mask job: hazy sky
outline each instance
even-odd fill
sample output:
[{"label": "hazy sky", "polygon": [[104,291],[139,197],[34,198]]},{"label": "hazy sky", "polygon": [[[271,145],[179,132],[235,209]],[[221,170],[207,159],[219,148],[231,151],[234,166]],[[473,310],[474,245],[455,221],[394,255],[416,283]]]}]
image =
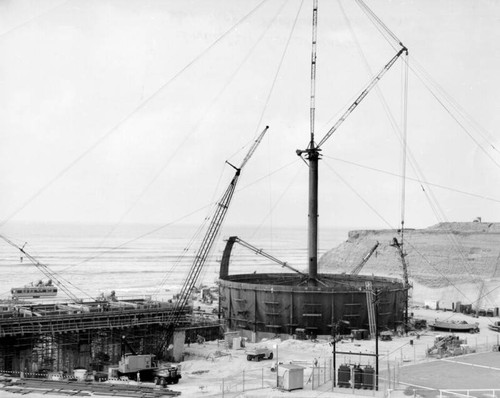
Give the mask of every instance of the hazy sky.
[{"label": "hazy sky", "polygon": [[[303,225],[307,219],[307,167],[294,152],[307,146],[309,131],[309,108],[312,1],[197,0],[185,1],[161,0],[20,0],[0,2],[0,220],[49,222],[55,221],[167,223],[176,220],[197,224],[207,210],[185,217],[221,196],[234,171],[224,161],[239,163],[257,133],[269,124],[269,133],[244,171],[227,222],[232,224]],[[470,221],[480,215],[485,221],[500,221],[500,163],[498,129],[500,122],[500,50],[500,2],[493,0],[365,0],[372,9],[410,50],[410,67],[420,65],[485,131],[461,120],[462,128],[422,84],[423,75],[409,74],[408,147],[426,181],[467,193],[419,184],[414,169],[408,163],[406,191],[406,226],[423,227],[442,221]],[[320,165],[320,226],[361,228],[397,226],[401,216],[401,144],[375,89],[323,147]],[[354,1],[319,1],[316,136],[320,140],[339,114],[371,78],[359,51],[363,50],[372,72],[378,71],[396,53]],[[401,118],[402,62],[398,62],[380,83],[381,92],[398,124]]]}]

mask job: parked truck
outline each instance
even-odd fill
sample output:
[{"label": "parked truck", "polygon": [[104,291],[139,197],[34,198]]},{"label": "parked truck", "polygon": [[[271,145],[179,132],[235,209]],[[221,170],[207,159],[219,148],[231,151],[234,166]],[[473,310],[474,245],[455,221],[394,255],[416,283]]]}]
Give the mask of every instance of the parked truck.
[{"label": "parked truck", "polygon": [[174,364],[165,364],[158,368],[154,370],[154,378],[153,380],[156,385],[161,385],[163,386],[167,384],[177,384],[180,378],[182,378],[179,366]]},{"label": "parked truck", "polygon": [[273,351],[270,349],[266,347],[256,347],[246,350],[245,352],[247,356],[247,360],[251,362],[254,358],[258,361],[259,361],[263,359],[273,359]]}]

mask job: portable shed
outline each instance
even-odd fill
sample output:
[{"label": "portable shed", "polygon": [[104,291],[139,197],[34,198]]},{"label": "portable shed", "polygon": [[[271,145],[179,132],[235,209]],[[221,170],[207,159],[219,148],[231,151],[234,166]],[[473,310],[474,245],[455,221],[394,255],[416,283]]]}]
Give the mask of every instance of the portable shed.
[{"label": "portable shed", "polygon": [[296,389],[303,389],[304,371],[304,367],[298,365],[292,364],[280,364],[278,368],[278,386],[283,389],[289,391]]}]

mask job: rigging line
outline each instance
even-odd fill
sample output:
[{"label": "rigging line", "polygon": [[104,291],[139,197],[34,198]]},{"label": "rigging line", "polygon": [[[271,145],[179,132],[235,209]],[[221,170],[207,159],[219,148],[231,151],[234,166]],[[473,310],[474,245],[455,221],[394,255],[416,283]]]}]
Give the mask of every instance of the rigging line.
[{"label": "rigging line", "polygon": [[[255,137],[260,133],[260,127],[263,119],[264,113],[269,101],[269,99],[274,88],[281,65],[283,61],[283,56],[281,60],[270,90],[263,109],[257,124],[256,131],[259,131],[259,133],[255,132],[253,138],[226,159],[230,160],[234,157],[250,144],[251,144],[255,141]],[[286,0],[285,0],[259,38],[252,47],[236,71],[231,77],[231,82],[243,65],[250,57],[250,56],[258,46],[280,14],[287,2]],[[297,21],[297,17],[296,17],[290,36],[286,45],[287,49],[289,42]]]},{"label": "rigging line", "polygon": [[370,15],[373,17],[373,18],[377,23],[395,42],[401,46],[403,46],[401,41],[388,27],[373,11],[369,8],[363,0],[356,0],[357,4]]},{"label": "rigging line", "polygon": [[432,96],[443,108],[458,125],[466,134],[477,146],[499,169],[500,168],[500,164],[493,158],[479,142],[458,119],[438,96],[421,77],[414,68],[410,66],[409,68],[422,83]]},{"label": "rigging line", "polygon": [[[343,15],[346,24],[353,38],[356,45],[356,48],[363,62],[368,75],[369,77],[374,75],[373,71],[361,46],[357,36],[351,24],[343,6],[341,2],[338,2]],[[401,131],[399,127],[381,90],[380,86],[376,85],[374,88],[385,111],[389,121],[393,129],[393,131],[400,141],[402,136]],[[330,119],[329,123],[330,125],[332,121]]]},{"label": "rigging line", "polygon": [[[376,22],[374,22],[373,18],[365,12],[365,16],[371,21],[374,27],[378,30],[381,35],[395,51],[397,48],[396,44],[395,46],[393,39],[392,41],[391,38]],[[339,0],[338,0],[339,2],[341,1]],[[363,8],[362,11],[364,11]]]},{"label": "rigging line", "polygon": [[[271,249],[274,249],[274,226],[273,221],[274,223],[273,212],[273,197],[274,199],[273,192],[274,194],[273,185],[274,180],[271,176],[268,180],[268,192],[269,198],[268,205],[269,213],[271,213],[269,217],[269,228],[271,233],[270,246]],[[269,173],[271,170],[273,158],[273,149],[270,144],[270,139],[267,135],[268,144],[266,148],[268,152],[267,161],[267,172]]]},{"label": "rigging line", "polygon": [[284,48],[273,79],[272,84],[269,91],[262,111],[259,119],[257,125],[256,129],[260,129],[261,124],[272,94],[274,91],[275,86],[284,61],[286,55],[288,51],[292,36],[295,30],[297,23],[304,1],[305,0],[301,0],[301,2],[296,14],[295,18]]},{"label": "rigging line", "polygon": [[70,1],[66,0],[52,7],[47,9],[36,15],[13,27],[4,32],[0,33],[0,38],[4,38],[3,37],[32,22],[37,19],[45,16],[56,9],[63,5],[64,5]]},{"label": "rigging line", "polygon": [[463,118],[474,127],[476,128],[478,132],[488,145],[492,147],[496,152],[500,153],[500,152],[491,141],[493,140],[492,135],[483,127],[476,121],[473,118],[450,94],[446,92],[444,88],[437,83],[432,77],[430,73],[426,71],[424,67],[415,60],[411,61],[416,65],[416,67],[425,77],[429,82],[448,102],[455,110]]},{"label": "rigging line", "polygon": [[[190,130],[184,137],[175,150],[173,155],[169,157],[158,172],[153,177],[127,209],[122,215],[119,220],[104,238],[99,246],[103,246],[102,245],[123,221],[128,214],[135,208],[141,199],[169,165],[175,157],[178,152],[185,144],[193,134],[194,132],[198,130],[202,122],[206,118],[210,111],[231,84],[243,66],[248,60],[267,33],[286,3],[284,1],[282,5],[278,10],[248,52],[232,73],[220,90],[213,98],[209,104]],[[218,191],[214,189],[214,195],[213,199]],[[249,142],[254,143],[255,137]]]},{"label": "rigging line", "polygon": [[283,165],[271,172],[251,182],[246,185],[239,188],[235,191],[237,193],[245,190],[260,182],[265,179],[266,179],[275,174],[287,168],[298,161],[295,159],[291,161],[290,162]]},{"label": "rigging line", "polygon": [[[160,287],[158,288],[158,292],[165,283],[169,275],[180,263],[185,257],[188,251],[197,239],[201,232],[206,229],[206,226],[211,218],[211,215],[215,213],[213,210],[209,215],[206,216],[203,222],[199,227],[189,243],[184,249],[182,253],[174,263],[170,270],[166,273],[164,277],[160,283]],[[292,162],[287,165],[283,166],[274,172],[269,174],[270,175],[274,174],[289,166]],[[212,206],[214,208],[218,207],[218,202],[214,202],[206,207]],[[250,184],[252,185],[263,179],[267,177],[266,175]],[[236,192],[242,191],[239,188]],[[241,188],[243,189],[248,186]]]},{"label": "rigging line", "polygon": [[[269,212],[264,216],[261,222],[254,230],[250,236],[252,238],[254,238],[256,234],[260,231],[263,226],[265,222],[273,213],[275,209],[281,202],[284,197],[298,177],[299,173],[302,172],[303,168],[302,167],[298,167],[296,172],[295,174],[289,182],[285,189],[271,207]],[[297,163],[298,159],[297,159],[292,163]]]},{"label": "rigging line", "polygon": [[[449,241],[456,251],[461,259],[461,264],[465,272],[462,272],[461,275],[465,275],[470,277],[473,281],[477,283],[478,281],[477,275],[471,272],[467,266],[467,259],[464,253],[464,248],[459,242],[455,235],[454,235],[451,230],[445,235]],[[444,212],[440,206],[433,193],[432,190],[429,190],[430,194],[430,198],[428,192],[424,191],[426,197],[437,219],[442,221],[446,219]]]},{"label": "rigging line", "polygon": [[[262,180],[286,168],[292,164],[297,162],[299,160],[295,159],[293,161],[285,165],[271,173],[257,180],[251,183],[246,186],[239,189],[235,192],[239,192],[242,190],[247,188],[252,185],[253,185]],[[265,215],[263,220],[260,225],[259,225],[251,236],[255,236],[256,232],[261,228],[266,218],[272,213],[272,208],[271,210],[266,217]],[[274,207],[276,207],[279,202],[286,192],[287,191],[285,191],[278,200]],[[293,179],[290,183],[287,189],[288,190],[292,184],[295,179]],[[206,217],[208,218],[204,221],[208,221],[210,217]],[[302,170],[298,169],[297,174]]]},{"label": "rigging line", "polygon": [[51,179],[9,216],[0,223],[0,227],[4,225],[9,221],[60,178],[64,175],[76,164],[97,147],[106,139],[115,132],[137,113],[141,110],[171,83],[187,70],[194,64],[201,59],[214,47],[227,36],[231,33],[242,23],[258,10],[267,0],[262,0],[259,4],[234,24],[207,47],[190,61],[182,68],[177,73],[150,95],[104,134],[99,138],[64,168]]},{"label": "rigging line", "polygon": [[126,246],[145,237],[153,234],[165,228],[175,224],[203,210],[213,205],[213,203],[210,203],[199,208],[176,219],[165,224],[163,224],[157,227],[134,238],[128,240],[118,245],[108,249],[99,253],[94,256],[87,258],[83,260],[77,264],[69,266],[64,269],[65,270],[74,266],[83,264],[98,258],[104,255]]},{"label": "rigging line", "polygon": [[[423,184],[462,194],[481,199],[498,203],[500,203],[500,199],[497,199],[490,197],[468,192],[447,186],[423,180],[422,179],[409,177],[407,175],[406,179]],[[401,178],[401,175],[393,172],[388,171],[365,165],[347,160],[334,157],[327,155],[322,155],[326,158],[337,161],[353,165],[361,168],[366,169],[400,178]]]},{"label": "rigging line", "polygon": [[416,253],[430,266],[445,280],[461,294],[462,296],[468,300],[470,300],[464,292],[446,275],[441,272],[438,268],[438,267],[431,263],[429,259],[422,253],[407,239],[406,244],[410,246],[413,250]]},{"label": "rigging line", "polygon": [[[403,89],[401,102],[402,106],[401,115],[401,127],[398,126],[386,100],[379,86],[374,87],[389,120],[396,136],[401,141],[402,149],[401,201],[400,205],[401,209],[401,231],[404,230],[405,192],[406,161],[407,145],[407,110],[408,88],[408,80],[407,76],[408,62],[401,64],[407,67],[402,69],[404,75],[402,85]],[[360,56],[364,62],[365,69],[367,70],[369,76],[374,75],[363,50],[360,44],[356,34],[341,2],[338,2],[346,24],[353,38]],[[406,57],[408,57],[408,52],[405,53]]]},{"label": "rigging line", "polygon": [[[420,180],[425,180],[422,172],[415,158],[412,153],[404,143],[404,135],[395,119],[385,98],[380,87],[376,85],[375,90],[391,125],[394,134],[401,143],[401,146],[405,148],[405,154],[408,153],[410,158],[410,164],[416,175],[419,176]],[[365,67],[369,75],[373,75],[371,68],[357,38],[356,34],[353,29],[341,3],[339,3],[342,12],[347,25],[354,40],[359,53],[364,62]],[[405,176],[403,181],[407,181]],[[406,206],[402,205],[402,209]],[[404,192],[402,188],[401,192]],[[403,227],[401,229],[403,232]]]},{"label": "rigging line", "polygon": [[449,279],[447,275],[442,273],[435,265],[430,262],[427,257],[416,248],[412,243],[407,241],[407,243],[414,251],[416,253],[430,266],[437,272],[441,275],[442,278],[446,280],[449,284],[457,290],[457,292],[461,294],[466,300],[471,301],[468,297],[453,281]]},{"label": "rigging line", "polygon": [[[253,233],[249,236],[254,237],[259,230],[260,230],[264,223],[266,219],[270,217],[273,212],[274,208],[278,205],[288,190],[292,185],[292,184],[296,179],[297,175],[302,171],[302,168],[297,168],[297,172],[290,182],[285,190],[279,198],[275,204],[270,210],[263,218],[262,222],[255,228]],[[277,170],[262,177],[245,186],[240,189],[236,190],[236,194],[237,193],[251,186],[264,179],[269,177],[286,168],[292,164],[296,163],[300,160],[294,159],[293,161],[283,166]],[[213,257],[213,253],[210,255]],[[206,275],[206,270],[205,273]]]},{"label": "rigging line", "polygon": [[376,76],[374,76],[366,87],[364,87],[356,99],[345,111],[340,118],[329,130],[321,140],[317,146],[317,148],[321,147],[338,129],[345,121],[348,117],[357,107],[369,93],[372,88],[376,86],[376,85],[382,78],[391,68],[402,53],[407,51],[406,47],[402,47],[390,60],[390,61],[386,63]]},{"label": "rigging line", "polygon": [[326,162],[325,161],[325,165],[344,183],[357,197],[383,221],[389,228],[394,229],[395,229],[374,207],[357,192],[351,184],[350,184],[337,172]]},{"label": "rigging line", "polygon": [[66,284],[70,285],[88,297],[93,299],[93,297],[85,292],[74,285],[69,281],[58,273],[49,268],[47,265],[42,263],[36,259],[28,253],[20,246],[16,244],[4,235],[0,235],[0,238],[10,245],[19,250],[47,277],[54,280],[56,284],[60,287],[63,292],[67,294],[69,298],[75,297],[67,287]]},{"label": "rigging line", "polygon": [[[76,264],[67,267],[62,270],[63,271],[74,266],[83,264],[98,258],[104,255],[126,246],[132,243],[145,237],[155,233],[165,228],[175,224],[191,216],[212,206],[216,206],[218,202],[213,202],[205,205],[195,210],[167,223],[157,227],[132,239],[126,241],[120,244],[109,249],[99,253],[94,256],[87,258]],[[257,179],[250,183],[236,190],[235,192],[239,192],[244,190],[256,184],[264,179],[281,171],[288,167],[294,163],[298,161],[295,158],[294,160],[282,166],[270,173],[262,177]]]},{"label": "rigging line", "polygon": [[[268,93],[264,107],[257,124],[257,129],[261,124],[272,94],[276,85],[279,74],[281,70],[287,53],[290,45],[291,40],[297,24],[300,13],[304,4],[304,0],[301,1],[296,14],[281,56],[271,87]],[[294,160],[276,171],[265,176],[260,179],[238,189],[237,192],[241,191],[263,179],[270,177],[278,171],[290,165],[296,161]],[[272,207],[268,215],[272,214],[273,209]],[[261,227],[266,217],[265,217],[258,229]]]},{"label": "rigging line", "polygon": [[[205,229],[210,219],[210,216],[205,216],[202,223],[199,224],[195,232],[187,243],[183,248],[181,253],[177,257],[175,261],[172,264],[169,270],[167,271],[159,284],[158,291],[165,284],[167,280],[169,275],[175,270],[184,259],[187,255],[187,254],[191,249],[195,242],[199,240],[199,236]],[[212,207],[212,210],[215,206],[215,203],[211,203],[208,207]]]}]

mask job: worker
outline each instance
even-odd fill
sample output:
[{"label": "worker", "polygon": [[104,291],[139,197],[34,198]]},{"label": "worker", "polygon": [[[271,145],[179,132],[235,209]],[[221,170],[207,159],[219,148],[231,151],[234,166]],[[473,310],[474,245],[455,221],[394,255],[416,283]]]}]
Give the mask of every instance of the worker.
[{"label": "worker", "polygon": [[186,339],[187,346],[190,347],[190,343],[191,341],[189,335]]},{"label": "worker", "polygon": [[140,373],[138,370],[137,375],[137,381],[139,384],[140,380]]}]

